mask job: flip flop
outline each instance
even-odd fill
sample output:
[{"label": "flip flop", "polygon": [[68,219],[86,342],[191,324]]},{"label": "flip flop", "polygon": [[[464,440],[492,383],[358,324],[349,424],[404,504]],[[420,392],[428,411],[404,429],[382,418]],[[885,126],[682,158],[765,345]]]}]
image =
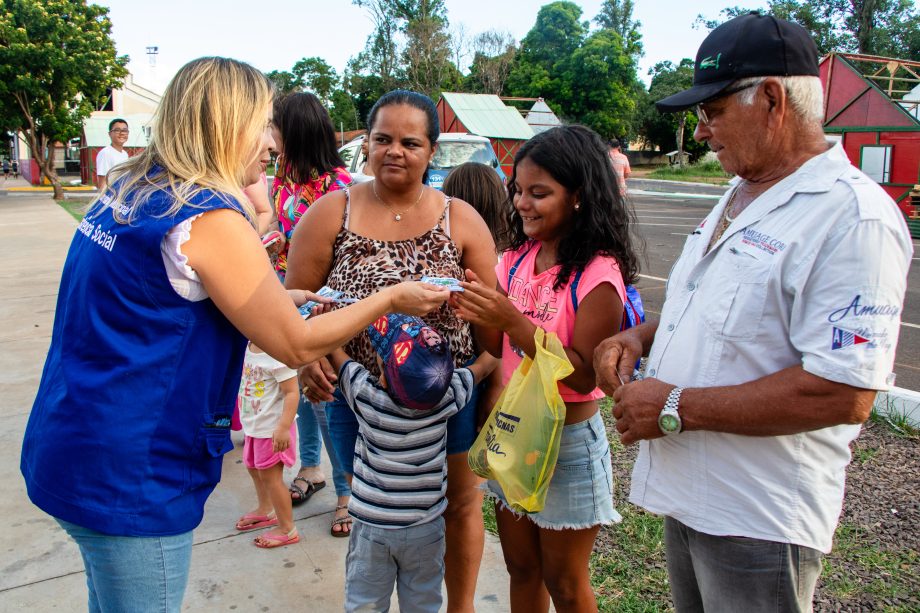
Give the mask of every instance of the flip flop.
[{"label": "flip flop", "polygon": [[[350,536],[351,528],[353,521],[351,515],[347,515],[339,518],[334,518],[331,525],[330,530],[332,536],[338,538],[346,538]],[[340,510],[347,509],[349,505],[336,505],[336,511]],[[341,527],[339,531],[333,529],[337,526]]]},{"label": "flip flop", "polygon": [[297,529],[293,528],[290,532],[285,534],[271,533],[271,532],[260,535],[253,540],[254,544],[260,548],[272,548],[281,547],[298,543],[300,539]]},{"label": "flip flop", "polygon": [[[297,494],[298,498],[291,497],[292,502],[292,506],[300,506],[306,502],[318,491],[322,489],[326,486],[326,482],[322,481],[315,483],[303,477],[297,476],[291,483],[289,487],[289,492],[293,494]],[[302,488],[296,484],[299,481],[305,482],[306,487]]]},{"label": "flip flop", "polygon": [[277,525],[278,521],[273,511],[267,515],[262,515],[254,513],[248,513],[242,516],[237,523],[235,528],[239,531],[244,532]]}]

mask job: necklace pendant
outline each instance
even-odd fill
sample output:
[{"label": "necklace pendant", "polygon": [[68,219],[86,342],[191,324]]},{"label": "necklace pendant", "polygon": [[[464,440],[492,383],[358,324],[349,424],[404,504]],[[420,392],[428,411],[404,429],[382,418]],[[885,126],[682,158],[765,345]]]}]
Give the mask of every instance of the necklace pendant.
[{"label": "necklace pendant", "polygon": [[402,215],[397,213],[394,216],[395,221],[399,222],[402,218]]}]

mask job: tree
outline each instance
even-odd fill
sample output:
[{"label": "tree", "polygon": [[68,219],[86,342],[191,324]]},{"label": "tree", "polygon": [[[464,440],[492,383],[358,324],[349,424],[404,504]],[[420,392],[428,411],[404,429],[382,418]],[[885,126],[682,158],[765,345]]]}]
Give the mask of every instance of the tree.
[{"label": "tree", "polygon": [[[686,57],[676,65],[669,61],[659,62],[648,72],[652,77],[648,93],[639,114],[639,134],[649,143],[660,148],[664,152],[676,150],[689,153],[692,159],[696,159],[706,151],[706,145],[695,141],[692,136],[698,121],[694,113],[687,111],[675,113],[661,113],[654,107],[654,102],[692,87],[694,61]],[[682,138],[678,141],[678,134],[682,134]]]},{"label": "tree", "polygon": [[[920,60],[920,15],[912,0],[769,0],[766,13],[801,24],[812,35],[822,55],[833,51],[844,52],[854,52],[915,60]],[[735,5],[719,11],[721,18],[707,19],[699,14],[695,23],[712,30],[723,22],[749,11]]]},{"label": "tree", "polygon": [[294,75],[292,72],[274,70],[264,74],[273,84],[277,92],[283,96],[295,92],[301,91],[304,85],[303,80]]},{"label": "tree", "polygon": [[83,122],[100,102],[105,100],[127,75],[127,56],[117,56],[111,33],[108,9],[79,0],[5,0],[0,11],[0,110],[5,116],[3,122],[21,130],[43,175],[54,185],[54,198],[63,198],[63,189],[55,168],[55,145],[59,142],[65,143],[80,134]]},{"label": "tree", "polygon": [[332,94],[340,82],[335,70],[325,61],[320,56],[300,59],[293,67],[291,72],[300,83],[302,87],[312,92],[327,106],[331,105]]},{"label": "tree", "polygon": [[353,0],[354,5],[367,9],[374,23],[374,30],[368,38],[364,51],[355,58],[351,64],[356,75],[366,71],[380,79],[384,93],[398,86],[401,76],[398,66],[399,55],[397,45],[397,38],[400,32],[398,16],[392,9],[392,0]]},{"label": "tree", "polygon": [[496,30],[490,30],[479,34],[474,38],[472,47],[474,56],[469,75],[467,79],[466,90],[475,92],[502,95],[516,57],[516,47],[514,38],[510,33]]},{"label": "tree", "polygon": [[557,83],[556,102],[562,106],[564,115],[589,126],[604,137],[623,137],[633,132],[633,122],[640,86],[636,76],[636,66],[623,47],[622,40],[613,30],[606,29],[597,31],[587,38],[582,45],[560,64],[561,69]]},{"label": "tree", "polygon": [[508,79],[508,90],[513,96],[544,97],[557,113],[567,120],[584,123],[606,137],[626,136],[632,133],[636,101],[641,94],[641,87],[636,76],[635,58],[626,52],[621,36],[611,28],[601,29],[586,37],[586,25],[580,22],[581,8],[569,2],[555,2],[541,8],[534,26],[523,39],[517,61]]},{"label": "tree", "polygon": [[535,25],[522,40],[517,60],[508,78],[508,88],[512,95],[530,97],[543,97],[551,100],[555,99],[559,87],[557,63],[569,58],[585,39],[585,26],[579,21],[583,10],[572,2],[558,1],[544,6],[539,10]]},{"label": "tree", "polygon": [[641,40],[642,36],[639,30],[641,23],[632,19],[634,4],[632,0],[604,0],[599,13],[595,18],[595,22],[603,29],[611,29],[621,37],[625,51],[631,56],[638,58],[642,56],[644,52]]}]

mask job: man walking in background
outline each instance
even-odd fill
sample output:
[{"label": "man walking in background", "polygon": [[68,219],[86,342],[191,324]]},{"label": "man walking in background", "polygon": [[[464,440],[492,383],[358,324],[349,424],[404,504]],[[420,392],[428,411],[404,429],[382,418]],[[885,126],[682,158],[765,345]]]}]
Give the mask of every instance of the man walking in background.
[{"label": "man walking in background", "polygon": [[109,129],[110,144],[101,150],[96,156],[96,185],[100,191],[106,187],[106,176],[110,169],[116,165],[127,160],[129,155],[124,146],[129,136],[129,127],[125,120],[117,118],[110,122]]}]

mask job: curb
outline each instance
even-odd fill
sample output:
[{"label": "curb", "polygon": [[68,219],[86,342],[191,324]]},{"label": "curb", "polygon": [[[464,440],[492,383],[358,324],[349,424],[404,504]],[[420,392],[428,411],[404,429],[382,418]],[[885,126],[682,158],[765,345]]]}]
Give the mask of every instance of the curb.
[{"label": "curb", "polygon": [[873,407],[876,412],[883,416],[895,419],[905,418],[913,427],[920,428],[920,392],[892,386],[888,392],[883,391],[878,393]]}]

